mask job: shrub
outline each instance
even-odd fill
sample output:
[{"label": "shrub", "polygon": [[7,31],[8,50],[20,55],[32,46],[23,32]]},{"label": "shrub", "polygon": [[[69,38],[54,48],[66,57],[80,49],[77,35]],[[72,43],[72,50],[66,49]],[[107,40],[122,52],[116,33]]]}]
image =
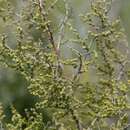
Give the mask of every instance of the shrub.
[{"label": "shrub", "polygon": [[[2,66],[13,69],[23,75],[28,84],[28,91],[34,96],[38,97],[38,100],[34,107],[29,110],[25,110],[26,116],[21,115],[12,105],[12,117],[9,123],[4,122],[3,118],[4,118],[2,109],[0,109],[1,121],[2,126],[1,129],[10,130],[79,130],[95,130],[99,129],[104,130],[124,130],[129,128],[127,111],[129,110],[128,96],[127,98],[128,88],[126,66],[128,62],[128,47],[124,33],[124,31],[121,26],[119,19],[114,20],[110,20],[109,13],[111,6],[111,0],[95,0],[90,3],[90,13],[83,14],[80,16],[84,26],[86,26],[88,31],[84,37],[79,33],[70,18],[71,12],[71,8],[66,0],[61,1],[55,0],[56,1],[38,0],[30,0],[26,2],[26,7],[22,7],[23,9],[20,13],[16,14],[15,8],[14,10],[7,1],[3,2],[3,6],[0,13],[1,17],[5,23],[5,25],[11,26],[15,34],[14,46],[8,45],[8,34],[1,34],[0,49],[0,61]],[[56,22],[59,20],[55,15],[56,8],[58,4],[64,4],[64,8],[62,13],[58,12],[60,16],[64,11],[64,16],[60,25]],[[50,114],[51,120],[45,123],[42,112],[45,108]],[[73,55],[72,57],[65,58],[62,51],[63,51],[62,47],[71,50]],[[80,47],[80,51],[74,47],[73,47],[68,43],[74,43]],[[68,77],[67,71],[67,67],[72,71]]]}]

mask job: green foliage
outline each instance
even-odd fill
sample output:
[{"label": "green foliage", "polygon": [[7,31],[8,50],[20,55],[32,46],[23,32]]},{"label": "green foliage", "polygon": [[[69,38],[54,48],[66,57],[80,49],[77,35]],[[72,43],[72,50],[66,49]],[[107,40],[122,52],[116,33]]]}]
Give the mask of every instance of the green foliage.
[{"label": "green foliage", "polygon": [[[81,17],[84,23],[87,23],[89,30],[85,37],[82,37],[71,22],[70,15],[70,9],[66,0],[60,1],[56,0],[54,1],[31,0],[26,3],[27,7],[23,7],[23,11],[18,14],[10,7],[10,4],[5,3],[1,9],[0,12],[1,17],[5,24],[13,28],[15,35],[14,46],[12,47],[8,42],[8,34],[2,34],[0,42],[0,58],[1,66],[13,69],[23,75],[28,84],[27,88],[30,93],[31,94],[39,99],[32,110],[25,110],[26,116],[20,115],[16,109],[12,107],[12,117],[10,123],[3,122],[3,112],[0,111],[3,129],[12,130],[76,130],[95,130],[99,129],[104,130],[123,130],[128,127],[128,118],[127,111],[129,110],[129,106],[127,97],[128,87],[126,69],[126,65],[128,61],[128,46],[125,40],[124,30],[122,28],[119,20],[109,20],[109,12],[111,5],[111,0],[95,0],[91,2],[91,6],[90,13],[82,14]],[[62,55],[61,48],[66,43],[72,42],[81,47],[81,52],[67,44],[67,49],[70,49],[75,57],[66,59]],[[41,113],[45,108],[50,114],[52,119],[46,123],[43,121],[45,116]],[[64,15],[62,23],[55,25],[55,21],[58,21],[58,17],[54,17],[56,10],[60,15]],[[66,69],[68,65],[74,71],[68,78]],[[57,5],[61,3],[65,6],[62,12],[57,9]],[[67,37],[67,32],[71,33],[71,35]]]},{"label": "green foliage", "polygon": [[13,114],[12,119],[12,123],[8,124],[7,125],[7,129],[12,130],[23,130],[21,129],[29,130],[33,130],[31,129],[35,130],[39,130],[43,129],[42,116],[41,114],[36,112],[35,109],[31,109],[31,115],[27,110],[26,113],[27,119],[21,116],[15,109],[16,108],[12,108],[12,112]]}]

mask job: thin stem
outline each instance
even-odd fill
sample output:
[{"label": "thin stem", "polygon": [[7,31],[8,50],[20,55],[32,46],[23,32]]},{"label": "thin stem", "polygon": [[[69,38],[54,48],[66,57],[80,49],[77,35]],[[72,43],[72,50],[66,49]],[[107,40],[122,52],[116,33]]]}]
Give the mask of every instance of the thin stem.
[{"label": "thin stem", "polygon": [[128,62],[129,48],[128,50],[129,46],[128,48],[128,43],[126,43],[126,56],[123,62],[121,63],[120,64],[119,75],[118,73],[117,81],[120,81],[123,76],[125,72],[123,71],[125,71],[125,67]]},{"label": "thin stem", "polygon": [[45,11],[45,4],[42,0],[38,0],[39,10],[41,14],[44,21],[48,23],[45,25],[45,29],[46,28],[48,34],[49,40],[52,45],[56,55],[58,56],[56,57],[59,57],[59,53],[55,44],[52,31],[51,32],[51,28],[48,22],[47,21],[47,15]]},{"label": "thin stem", "polygon": [[69,13],[68,9],[69,11],[68,5],[66,1],[67,0],[64,0],[65,4],[65,9],[66,11],[65,16],[62,22],[60,29],[58,41],[57,49],[59,50],[61,42],[62,38],[63,40],[64,34],[64,29],[66,24],[69,17]]},{"label": "thin stem", "polygon": [[78,130],[83,130],[83,128],[79,120],[75,114],[74,115],[74,110],[70,109],[70,114],[71,112],[72,117],[75,122],[77,129]]},{"label": "thin stem", "polygon": [[75,75],[74,76],[73,80],[74,80],[82,73],[81,69],[82,70],[83,63],[81,54],[79,54],[79,66]]},{"label": "thin stem", "polygon": [[67,46],[69,48],[73,51],[74,51],[77,56],[78,54],[79,61],[79,65],[76,73],[74,74],[73,81],[75,81],[80,74],[84,72],[83,70],[82,72],[83,64],[83,58],[82,60],[83,55],[77,50],[71,47]]}]

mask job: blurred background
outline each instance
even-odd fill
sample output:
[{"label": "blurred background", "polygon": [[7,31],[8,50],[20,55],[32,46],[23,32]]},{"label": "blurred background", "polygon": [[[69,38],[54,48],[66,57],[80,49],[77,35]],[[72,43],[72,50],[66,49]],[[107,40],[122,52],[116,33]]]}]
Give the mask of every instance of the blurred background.
[{"label": "blurred background", "polygon": [[[20,113],[23,113],[24,108],[28,108],[33,107],[37,99],[28,93],[26,86],[27,86],[26,80],[18,73],[10,69],[1,68],[0,71],[0,102],[2,102],[4,106],[5,112],[7,116],[7,120],[9,119],[11,115],[10,106],[11,104],[15,104],[14,105]],[[110,15],[112,18],[116,18],[120,17],[122,24],[125,29],[125,30],[129,44],[130,46],[130,0],[114,0],[113,4],[112,5],[112,10]],[[73,21],[75,26],[78,31],[83,36],[87,31],[81,23],[79,19],[80,12],[81,13],[83,13],[87,11],[88,5],[88,0],[68,0],[70,4],[72,7],[72,13]],[[23,3],[22,0],[0,0],[0,10],[2,7],[4,2],[9,1],[13,5],[16,10],[16,12],[20,11]],[[14,44],[16,44],[12,42],[14,41],[12,37],[13,36],[11,28],[5,27],[5,26],[1,19],[0,22],[0,33],[7,32],[9,33],[9,43],[13,45]],[[57,7],[60,11],[62,11],[63,5],[59,3]],[[58,14],[59,16],[58,12],[55,12],[56,17]],[[66,57],[71,53],[65,53],[67,54]],[[24,4],[26,3],[25,1]]]}]

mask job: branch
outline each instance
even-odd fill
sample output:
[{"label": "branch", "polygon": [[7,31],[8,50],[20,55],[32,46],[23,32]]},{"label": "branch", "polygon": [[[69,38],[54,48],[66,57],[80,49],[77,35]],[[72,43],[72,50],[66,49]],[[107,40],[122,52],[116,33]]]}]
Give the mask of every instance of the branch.
[{"label": "branch", "polygon": [[1,120],[0,123],[0,130],[4,130],[3,125]]},{"label": "branch", "polygon": [[[56,69],[56,71],[54,75],[57,77],[59,72],[59,76],[61,76],[62,75],[63,67],[59,60],[60,58],[60,50],[59,49],[62,38],[62,37],[64,30],[65,22],[67,21],[68,17],[68,6],[66,3],[66,15],[64,20],[63,21],[63,22],[59,36],[59,42],[57,47],[55,44],[55,40],[54,42],[53,34],[51,30],[51,28],[48,22],[47,21],[47,14],[45,10],[45,2],[42,1],[44,0],[38,0],[39,10],[43,18],[43,19],[47,24],[46,23],[45,27],[47,31],[50,43],[51,43],[55,53],[57,57],[57,60],[58,62],[56,66],[57,66]],[[53,3],[54,5],[57,1],[57,0]],[[51,6],[53,6],[52,4]]]},{"label": "branch", "polygon": [[49,7],[47,10],[47,14],[48,13],[52,10],[50,9],[53,9],[55,5],[59,0],[55,0]]},{"label": "branch", "polygon": [[59,35],[58,41],[57,50],[59,50],[61,42],[62,38],[63,40],[64,34],[64,29],[66,24],[69,17],[69,10],[68,5],[66,1],[67,0],[64,0],[65,4],[65,9],[66,13],[65,11],[65,16],[62,22],[60,30]]},{"label": "branch", "polygon": [[127,62],[126,59],[124,62],[120,63],[120,67],[119,72],[117,79],[117,81],[120,81],[124,74],[125,64],[126,66]]},{"label": "branch", "polygon": [[[83,55],[77,50],[71,47],[67,46],[69,48],[73,51],[74,51],[77,56],[78,54],[79,61],[79,65],[76,73],[74,74],[73,81],[77,79],[76,78],[84,71],[82,71],[83,63],[82,59]],[[85,55],[86,55],[86,54],[85,53]]]},{"label": "branch", "polygon": [[130,126],[130,124],[127,124],[123,129],[123,130],[127,130]]},{"label": "branch", "polygon": [[45,4],[43,0],[38,0],[38,2],[39,10],[41,14],[44,21],[48,23],[45,25],[45,27],[47,31],[50,43],[51,43],[56,55],[58,56],[56,57],[59,57],[59,53],[55,44],[52,31],[51,32],[51,28],[48,22],[47,21],[47,15],[45,11]]},{"label": "branch", "polygon": [[126,56],[123,62],[120,63],[120,67],[119,72],[117,79],[117,81],[120,81],[124,74],[126,64],[128,63],[129,49],[128,50],[129,46],[128,48],[128,43],[126,43]]},{"label": "branch", "polygon": [[72,117],[76,124],[77,130],[83,130],[83,128],[79,120],[76,115],[75,115],[73,110],[71,108],[70,110],[70,114],[71,112]]},{"label": "branch", "polygon": [[82,69],[83,63],[81,54],[79,54],[79,66],[75,75],[74,76],[73,80],[74,80],[82,73]]}]

